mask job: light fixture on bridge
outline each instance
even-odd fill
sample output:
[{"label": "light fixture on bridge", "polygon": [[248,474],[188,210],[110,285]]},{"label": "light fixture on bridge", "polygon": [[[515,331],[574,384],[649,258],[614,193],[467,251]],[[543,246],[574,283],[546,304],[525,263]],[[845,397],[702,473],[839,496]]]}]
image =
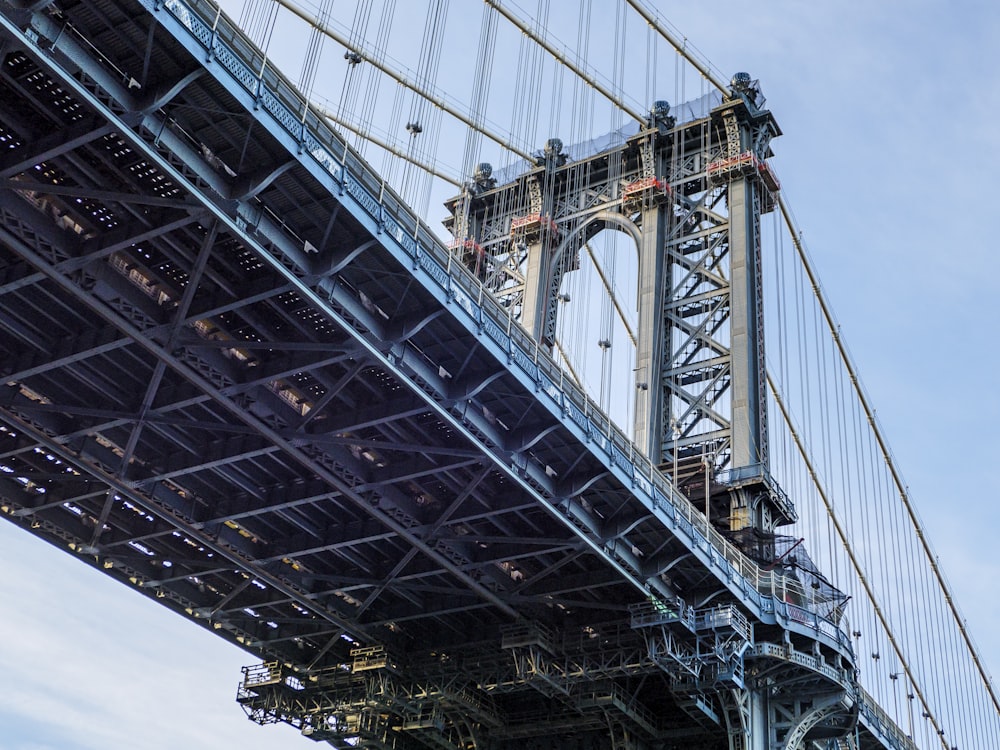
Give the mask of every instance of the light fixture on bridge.
[{"label": "light fixture on bridge", "polygon": [[661,134],[665,135],[666,131],[674,127],[676,120],[670,114],[670,103],[664,100],[655,100],[650,112],[649,125],[652,127],[659,127]]},{"label": "light fixture on bridge", "polygon": [[752,79],[749,73],[741,71],[736,73],[732,76],[731,83],[732,88],[737,91],[744,91],[748,90],[752,82]]},{"label": "light fixture on bridge", "polygon": [[492,176],[493,169],[491,164],[487,162],[481,162],[475,168],[473,175],[473,180],[478,188],[483,190],[493,188],[496,184],[496,180]]}]

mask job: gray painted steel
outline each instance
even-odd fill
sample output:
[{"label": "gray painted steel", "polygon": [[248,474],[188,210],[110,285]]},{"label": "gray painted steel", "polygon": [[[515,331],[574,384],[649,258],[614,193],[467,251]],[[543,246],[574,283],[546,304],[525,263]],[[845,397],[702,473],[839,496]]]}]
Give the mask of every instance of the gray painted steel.
[{"label": "gray painted steel", "polygon": [[[0,346],[4,385],[0,399],[1,515],[266,661],[246,672],[239,700],[256,721],[287,721],[312,738],[344,747],[470,747],[557,746],[570,733],[579,747],[628,747],[761,746],[844,731],[859,712],[861,745],[907,746],[856,685],[850,642],[825,602],[799,581],[757,567],[721,536],[558,370],[483,287],[233,28],[207,2],[102,0],[85,3],[0,4],[0,136],[8,148],[0,163]],[[761,670],[774,679],[762,701]],[[57,129],[69,138],[37,137]]]}]

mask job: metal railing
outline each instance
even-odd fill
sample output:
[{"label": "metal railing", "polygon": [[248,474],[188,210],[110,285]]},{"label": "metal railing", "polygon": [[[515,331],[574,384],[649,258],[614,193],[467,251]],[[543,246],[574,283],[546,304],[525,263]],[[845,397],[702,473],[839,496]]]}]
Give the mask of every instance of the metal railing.
[{"label": "metal railing", "polygon": [[859,685],[856,685],[856,696],[860,714],[868,730],[877,735],[887,746],[896,750],[919,750],[917,745],[912,738],[903,731],[896,723],[879,705],[876,700]]},{"label": "metal railing", "polygon": [[753,482],[760,482],[766,487],[771,499],[784,515],[792,521],[798,520],[798,515],[793,503],[787,494],[762,463],[757,463],[749,465],[723,470],[717,474],[717,478],[721,483],[734,486],[738,486]]}]

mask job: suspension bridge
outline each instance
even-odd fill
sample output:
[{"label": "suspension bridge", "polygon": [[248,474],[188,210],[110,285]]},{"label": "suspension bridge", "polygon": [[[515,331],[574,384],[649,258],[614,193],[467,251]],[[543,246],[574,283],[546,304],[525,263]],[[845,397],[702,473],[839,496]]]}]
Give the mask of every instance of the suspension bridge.
[{"label": "suspension bridge", "polygon": [[[388,43],[392,4],[339,17],[332,3],[249,2],[230,17],[208,0],[1,2],[0,293],[0,498],[3,517],[260,658],[243,672],[236,699],[254,722],[290,724],[305,737],[345,748],[878,748],[997,748],[1000,710],[992,682],[928,540],[817,279],[771,160],[781,121],[750,74],[721,75],[655,10],[638,0],[618,4],[601,29],[581,10],[574,48],[551,36],[546,15],[487,0],[462,43],[446,33],[447,3],[430,2],[406,44]],[[295,83],[271,62],[270,49],[292,24],[306,44]],[[342,54],[335,82],[320,58],[325,44]],[[473,79],[438,84],[451,66]]]}]

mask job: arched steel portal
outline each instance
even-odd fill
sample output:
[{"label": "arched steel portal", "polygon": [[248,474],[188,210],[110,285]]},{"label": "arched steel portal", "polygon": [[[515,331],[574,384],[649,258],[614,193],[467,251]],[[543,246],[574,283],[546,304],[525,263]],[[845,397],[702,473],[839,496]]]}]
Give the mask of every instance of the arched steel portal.
[{"label": "arched steel portal", "polygon": [[658,101],[644,126],[631,135],[616,133],[607,148],[571,161],[559,140],[552,138],[524,172],[497,180],[483,164],[459,196],[448,203],[456,252],[539,342],[551,348],[555,340],[558,293],[564,274],[578,267],[581,247],[602,228],[620,229],[634,238],[638,251],[638,316],[635,377],[636,399],[634,434],[637,443],[726,531],[769,531],[794,519],[794,509],[769,476],[761,289],[760,214],[771,211],[778,186],[767,167],[771,138],[781,133],[757,88],[745,75],[735,82],[731,95],[702,117],[677,125],[666,104]]},{"label": "arched steel portal", "polygon": [[558,315],[554,315],[554,345],[558,350],[558,358],[581,385],[599,396],[602,407],[620,424],[636,424],[631,415],[647,413],[648,385],[636,368],[638,291],[640,280],[638,264],[643,231],[631,217],[615,211],[601,211],[584,219],[561,238],[547,271],[555,298],[559,300]]}]

